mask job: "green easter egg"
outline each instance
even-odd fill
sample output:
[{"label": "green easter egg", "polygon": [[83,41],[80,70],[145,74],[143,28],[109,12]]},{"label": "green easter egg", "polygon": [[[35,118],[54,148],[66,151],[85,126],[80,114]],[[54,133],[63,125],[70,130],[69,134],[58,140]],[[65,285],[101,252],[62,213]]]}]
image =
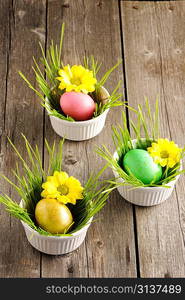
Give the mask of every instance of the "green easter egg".
[{"label": "green easter egg", "polygon": [[159,181],[161,179],[162,175],[162,167],[154,162],[153,159],[147,151],[142,149],[133,149],[126,153],[126,154],[123,159],[123,167],[127,174],[132,174],[141,181],[145,184],[155,183]]}]

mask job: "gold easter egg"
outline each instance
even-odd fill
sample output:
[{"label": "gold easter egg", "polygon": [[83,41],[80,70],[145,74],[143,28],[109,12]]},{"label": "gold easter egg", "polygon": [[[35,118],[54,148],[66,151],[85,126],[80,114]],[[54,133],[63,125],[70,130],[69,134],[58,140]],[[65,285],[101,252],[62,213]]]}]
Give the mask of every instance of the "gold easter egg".
[{"label": "gold easter egg", "polygon": [[109,96],[109,94],[107,90],[103,87],[102,87],[98,90],[97,95],[97,102],[100,103],[104,104],[108,102],[110,94]]},{"label": "gold easter egg", "polygon": [[71,213],[67,206],[62,203],[61,203],[55,199],[41,199],[37,204],[35,210],[35,218],[38,225],[43,229],[53,234],[60,234],[65,233],[67,229],[71,226],[73,222],[73,218]]}]

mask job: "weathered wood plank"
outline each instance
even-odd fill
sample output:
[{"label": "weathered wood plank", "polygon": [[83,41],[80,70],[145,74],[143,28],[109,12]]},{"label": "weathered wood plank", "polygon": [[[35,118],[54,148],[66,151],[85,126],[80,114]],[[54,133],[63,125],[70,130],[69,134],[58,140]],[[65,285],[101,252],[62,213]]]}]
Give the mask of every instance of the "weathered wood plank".
[{"label": "weathered wood plank", "polygon": [[[114,192],[109,199],[109,203],[99,215],[100,220],[90,228],[87,240],[87,249],[89,272],[90,277],[136,277],[135,251],[134,232],[133,226],[132,207],[130,204],[123,202],[118,193]],[[92,44],[96,45],[92,53],[101,61],[103,62],[104,70],[110,68],[121,56],[121,51],[119,9],[117,1],[87,1],[90,3],[86,7],[86,17],[89,23],[87,27],[87,31],[86,48],[91,52]],[[87,150],[89,162],[89,170],[93,169],[96,170],[97,166],[106,163],[99,158],[94,152],[95,146],[104,144],[114,152],[114,147],[110,137],[112,124],[120,121],[121,115],[120,108],[111,110],[108,116],[106,126],[101,134],[94,139],[87,142]],[[112,76],[110,82],[106,84],[107,89],[111,91],[118,81],[123,78],[121,67]],[[104,175],[105,178],[112,178],[112,172],[109,168]]]},{"label": "weathered wood plank", "polygon": [[[18,70],[21,70],[28,75],[31,80],[33,73],[31,69],[32,61],[32,56],[38,57],[38,43],[40,38],[44,37],[45,15],[45,1],[0,1],[1,8],[0,13],[1,33],[0,43],[3,43],[0,48],[1,62],[2,68],[0,68],[1,76],[0,84],[2,88],[1,97],[5,94],[6,99],[2,99],[1,106],[5,100],[7,105],[1,108],[5,115],[5,124],[3,125],[4,117],[0,118],[1,126],[4,126],[3,137],[1,147],[1,172],[12,178],[11,173],[11,169],[15,166],[16,158],[11,148],[7,143],[6,135],[8,135],[23,154],[25,154],[22,145],[21,132],[27,136],[31,143],[37,143],[40,149],[42,148],[43,114],[42,109],[37,105],[35,96],[18,75]],[[0,277],[40,277],[40,253],[33,249],[28,242],[25,235],[21,223],[4,213],[4,207],[1,211],[1,222],[0,249],[1,253],[0,258]],[[1,191],[7,192],[9,195],[14,197],[19,202],[20,200],[7,185],[1,179]],[[2,82],[7,82],[7,87],[2,87]]]},{"label": "weathered wood plank", "polygon": [[[128,276],[132,277],[136,276],[135,251],[132,210],[132,206],[121,199],[116,191],[112,195],[108,205],[99,216],[100,220],[93,224],[89,230],[86,241],[78,250],[68,255],[55,258],[44,255],[42,259],[42,277],[123,277]],[[61,22],[65,22],[66,28],[64,42],[64,63],[76,64],[80,62],[85,54],[92,54],[104,64],[103,71],[117,62],[121,56],[120,45],[120,35],[118,1],[98,1],[90,0],[84,1],[81,0],[77,1],[48,1],[48,37],[55,40],[59,36],[60,26]],[[109,113],[105,128],[99,136],[91,140],[83,142],[72,142],[66,141],[65,145],[64,168],[70,173],[79,178],[83,182],[87,179],[88,173],[100,167],[104,163],[94,152],[95,145],[105,144],[113,149],[110,133],[111,125],[120,119],[120,110],[116,109]],[[54,134],[47,117],[45,135],[51,141],[59,138]],[[110,83],[107,87],[110,91],[117,80],[123,77],[119,69],[112,77]],[[112,178],[112,171],[108,170],[104,176],[107,178]]]},{"label": "weathered wood plank", "polygon": [[[74,18],[74,23],[70,21],[76,16],[78,11],[82,11],[82,3],[81,1],[77,3],[73,1],[52,1],[48,1],[47,24],[48,22],[47,30],[48,36],[47,34],[48,45],[51,39],[59,42],[61,26],[62,22],[65,22],[65,32],[63,53],[64,59],[64,63],[70,63],[74,60],[76,64],[79,60],[78,53],[75,37],[75,34],[78,24],[82,24],[82,17],[82,13],[78,14],[81,16],[76,21]],[[42,277],[88,277],[87,259],[85,245],[84,243],[81,247],[74,252],[63,256],[53,257],[45,255],[42,256]],[[87,166],[81,159],[81,157],[86,157],[85,149],[81,147],[80,143],[66,141],[64,147],[63,166],[66,171],[76,177],[83,182],[87,175]],[[48,116],[46,116],[45,137],[52,143],[54,140],[59,142],[60,137],[56,135],[51,126]],[[82,35],[78,37],[83,44],[83,37]],[[47,156],[45,152],[45,164],[47,164]]]},{"label": "weathered wood plank", "polygon": [[[1,93],[0,106],[0,149],[1,153],[0,160],[0,166],[3,171],[4,152],[3,154],[5,141],[4,134],[5,118],[4,116],[6,107],[7,89],[8,70],[9,50],[9,24],[7,20],[9,20],[9,2],[0,1],[0,6],[0,59],[0,79],[1,77],[0,84]],[[7,229],[9,226],[9,219],[7,215],[4,211],[2,205],[0,205],[0,214],[1,230],[0,241],[1,245],[0,252],[0,273],[2,277],[6,277],[6,261],[4,264],[3,258],[5,251],[9,246],[9,241],[7,244]],[[2,21],[6,19],[6,23]],[[2,192],[2,185],[1,190]]]},{"label": "weathered wood plank", "polygon": [[[185,12],[185,3],[181,2],[141,2],[137,1],[133,2],[126,1],[121,3],[122,13],[123,32],[127,83],[127,89],[129,104],[135,106],[139,103],[144,103],[143,95],[146,95],[154,103],[157,94],[160,95],[161,119],[162,130],[163,136],[169,137],[175,140],[180,145],[185,144],[184,132],[185,126],[183,122],[184,118],[183,113],[185,104],[184,99],[185,88],[184,83],[184,63],[183,54],[185,49],[183,35],[185,28],[184,14]],[[136,216],[138,237],[139,257],[141,277],[184,277],[185,273],[185,256],[183,235],[184,233],[184,205],[183,201],[184,191],[184,187],[181,179],[177,185],[177,193],[174,192],[171,198],[164,203],[158,206],[149,208],[144,208],[136,207]]]}]

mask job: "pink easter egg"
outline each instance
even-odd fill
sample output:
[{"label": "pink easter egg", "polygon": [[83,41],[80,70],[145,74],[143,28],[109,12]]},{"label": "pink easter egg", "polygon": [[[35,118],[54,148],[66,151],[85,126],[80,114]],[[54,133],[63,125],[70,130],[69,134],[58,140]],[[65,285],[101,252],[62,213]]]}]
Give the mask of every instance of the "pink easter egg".
[{"label": "pink easter egg", "polygon": [[83,121],[91,119],[95,110],[95,103],[91,97],[89,95],[71,91],[73,92],[66,92],[61,96],[60,101],[60,105],[63,112],[77,121]]}]

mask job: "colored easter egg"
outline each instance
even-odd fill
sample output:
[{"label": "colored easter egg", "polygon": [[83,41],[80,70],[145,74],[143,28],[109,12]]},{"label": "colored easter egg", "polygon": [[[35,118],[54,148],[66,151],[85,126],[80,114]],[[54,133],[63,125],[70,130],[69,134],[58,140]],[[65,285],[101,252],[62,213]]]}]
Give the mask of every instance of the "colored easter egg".
[{"label": "colored easter egg", "polygon": [[38,202],[35,209],[35,217],[38,225],[43,229],[53,234],[61,234],[63,233],[70,227],[73,222],[73,218],[71,213],[68,207],[62,203],[61,203],[55,199],[51,199],[47,198],[48,199],[43,199]]},{"label": "colored easter egg", "polygon": [[83,121],[88,120],[92,118],[95,110],[95,103],[91,97],[89,95],[71,91],[73,92],[66,92],[61,96],[60,100],[60,104],[61,108],[65,115],[69,116],[76,120],[77,121]]},{"label": "colored easter egg", "polygon": [[145,184],[155,183],[159,181],[161,179],[162,175],[162,167],[154,162],[153,159],[147,151],[142,149],[133,149],[126,153],[126,154],[123,159],[123,167],[127,174],[132,174],[141,181]]}]

